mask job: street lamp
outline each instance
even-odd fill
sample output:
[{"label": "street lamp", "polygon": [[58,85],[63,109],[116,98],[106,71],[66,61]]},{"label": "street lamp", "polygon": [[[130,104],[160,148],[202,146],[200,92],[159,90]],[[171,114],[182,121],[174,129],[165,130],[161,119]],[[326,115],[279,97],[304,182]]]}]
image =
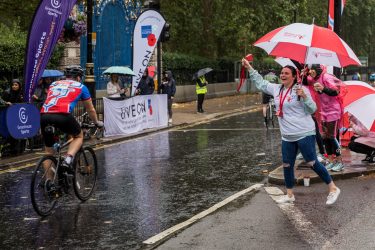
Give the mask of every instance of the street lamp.
[{"label": "street lamp", "polygon": [[89,90],[92,99],[95,99],[96,97],[95,77],[94,74],[94,65],[92,55],[92,33],[93,35],[92,29],[92,25],[93,5],[92,0],[87,0],[87,53],[86,70],[86,74],[85,83]]}]

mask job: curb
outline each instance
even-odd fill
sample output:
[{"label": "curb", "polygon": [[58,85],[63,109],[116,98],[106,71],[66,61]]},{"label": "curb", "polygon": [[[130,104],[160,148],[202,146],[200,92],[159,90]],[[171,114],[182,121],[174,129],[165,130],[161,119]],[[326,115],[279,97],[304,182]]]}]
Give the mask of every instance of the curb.
[{"label": "curb", "polygon": [[[349,171],[345,172],[333,172],[329,171],[329,173],[334,181],[338,180],[342,180],[365,175],[370,175],[375,173],[375,166],[367,166],[367,167],[363,165],[353,165],[351,166]],[[284,177],[274,173],[278,171],[279,173],[282,166],[280,166],[269,174],[268,177],[268,183],[278,185],[285,185],[284,178]],[[317,183],[321,183],[323,182],[321,178],[314,173],[313,177],[310,174],[310,183],[312,184]],[[298,178],[298,176],[295,180],[296,185],[304,185],[303,180],[303,178]]]}]

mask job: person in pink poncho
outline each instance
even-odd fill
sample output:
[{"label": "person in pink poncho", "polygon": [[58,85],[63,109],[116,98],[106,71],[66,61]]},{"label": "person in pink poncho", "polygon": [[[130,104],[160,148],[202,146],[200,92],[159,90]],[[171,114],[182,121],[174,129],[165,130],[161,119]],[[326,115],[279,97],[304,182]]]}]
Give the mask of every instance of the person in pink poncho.
[{"label": "person in pink poncho", "polygon": [[343,113],[340,97],[340,84],[338,84],[339,80],[334,76],[325,72],[319,64],[313,64],[309,70],[308,83],[313,86],[314,89],[317,93],[316,97],[320,107],[320,111],[318,115],[320,119],[316,119],[321,121],[321,132],[324,144],[328,157],[329,162],[326,166],[327,170],[338,171],[342,171],[344,167],[342,161],[340,144],[337,139],[337,135],[339,126]]},{"label": "person in pink poncho", "polygon": [[354,135],[351,139],[351,140],[348,146],[351,151],[358,153],[364,154],[367,156],[361,161],[371,164],[375,164],[375,132],[370,131],[355,117],[351,115],[350,116],[350,127],[353,129]]}]

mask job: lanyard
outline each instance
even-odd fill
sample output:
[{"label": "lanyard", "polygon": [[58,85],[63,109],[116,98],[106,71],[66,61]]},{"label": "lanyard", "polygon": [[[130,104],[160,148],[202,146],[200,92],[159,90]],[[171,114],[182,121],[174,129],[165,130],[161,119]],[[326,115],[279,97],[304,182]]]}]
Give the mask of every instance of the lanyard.
[{"label": "lanyard", "polygon": [[284,102],[288,94],[291,90],[293,88],[294,84],[290,87],[289,87],[285,94],[284,99],[283,96],[283,90],[284,90],[283,88],[280,94],[279,106],[279,110],[278,112],[281,117],[283,113],[282,110]]}]

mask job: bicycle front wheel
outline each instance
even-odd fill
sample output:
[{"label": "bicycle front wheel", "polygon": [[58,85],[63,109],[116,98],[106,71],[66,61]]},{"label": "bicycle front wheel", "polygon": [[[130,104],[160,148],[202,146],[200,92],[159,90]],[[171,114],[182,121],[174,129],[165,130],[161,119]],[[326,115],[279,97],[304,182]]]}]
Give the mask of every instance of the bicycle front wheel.
[{"label": "bicycle front wheel", "polygon": [[75,169],[74,173],[73,184],[74,190],[76,195],[80,200],[85,201],[89,199],[93,192],[96,184],[97,176],[97,161],[96,156],[94,150],[90,147],[85,147],[78,152],[76,156]]},{"label": "bicycle front wheel", "polygon": [[38,163],[32,177],[30,192],[31,192],[31,200],[34,210],[41,216],[45,216],[49,215],[56,205],[57,203],[58,194],[56,188],[58,186],[56,174],[57,166],[57,161],[55,157],[51,156],[43,156]]}]

